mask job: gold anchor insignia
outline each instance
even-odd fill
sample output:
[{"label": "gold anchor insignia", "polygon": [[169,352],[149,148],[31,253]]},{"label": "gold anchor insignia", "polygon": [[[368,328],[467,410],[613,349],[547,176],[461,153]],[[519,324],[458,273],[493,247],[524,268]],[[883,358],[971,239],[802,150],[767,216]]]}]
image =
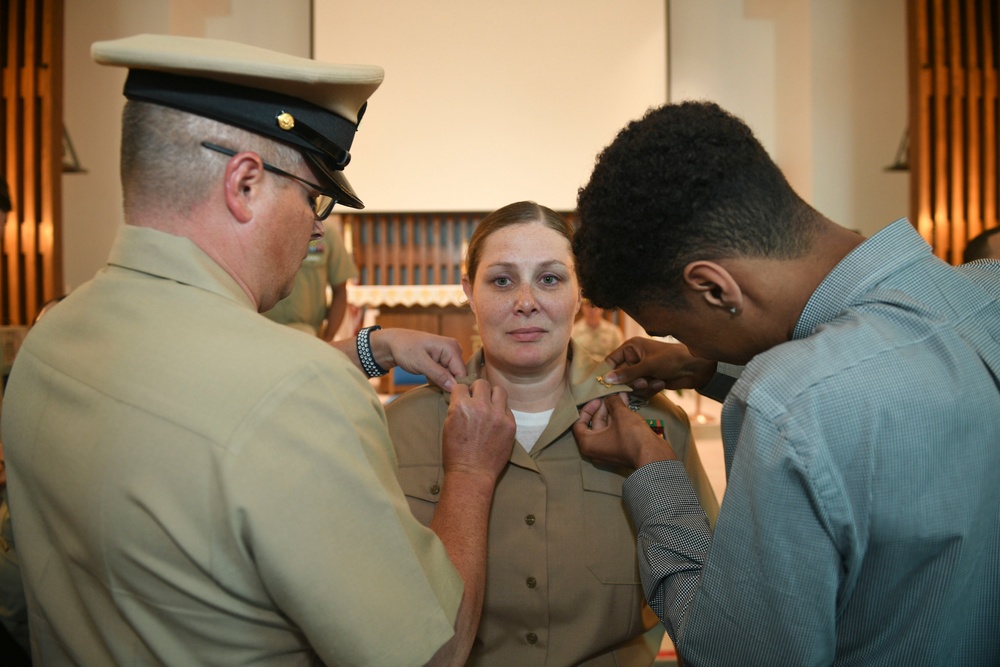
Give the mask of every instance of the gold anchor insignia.
[{"label": "gold anchor insignia", "polygon": [[603,375],[600,375],[595,379],[606,388],[610,388],[614,385],[613,384],[605,381],[603,377]]},{"label": "gold anchor insignia", "polygon": [[281,129],[286,131],[290,130],[295,127],[295,122],[294,117],[290,114],[286,112],[283,112],[276,117],[277,124]]}]

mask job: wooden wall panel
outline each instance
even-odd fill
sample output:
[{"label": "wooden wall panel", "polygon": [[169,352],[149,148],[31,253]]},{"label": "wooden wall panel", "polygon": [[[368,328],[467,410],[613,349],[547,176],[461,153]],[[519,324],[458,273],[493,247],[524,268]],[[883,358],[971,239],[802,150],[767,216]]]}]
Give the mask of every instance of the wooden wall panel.
[{"label": "wooden wall panel", "polygon": [[[467,243],[480,220],[486,216],[487,212],[405,212],[401,213],[341,213],[340,219],[359,271],[358,285],[441,285],[460,284]],[[573,212],[561,212],[571,223],[574,219]]]},{"label": "wooden wall panel", "polygon": [[911,218],[922,235],[933,247],[936,255],[952,263],[959,263],[967,241],[983,231],[997,226],[998,174],[998,118],[997,75],[1000,58],[1000,0],[908,0],[908,17],[910,77],[911,179]]},{"label": "wooden wall panel", "polygon": [[0,325],[26,325],[31,323],[45,302],[60,296],[63,288],[62,269],[61,226],[63,21],[63,0],[0,0],[0,34],[3,38],[0,56],[2,63],[2,98],[0,102],[3,130],[0,136],[0,173],[9,187],[13,210],[5,216],[0,241]]}]

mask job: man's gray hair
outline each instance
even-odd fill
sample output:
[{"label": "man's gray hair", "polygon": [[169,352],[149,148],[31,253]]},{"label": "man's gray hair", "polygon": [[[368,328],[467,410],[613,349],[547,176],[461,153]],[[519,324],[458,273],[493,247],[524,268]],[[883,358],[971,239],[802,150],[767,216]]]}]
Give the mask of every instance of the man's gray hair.
[{"label": "man's gray hair", "polygon": [[207,141],[238,151],[257,152],[263,160],[287,170],[293,169],[304,159],[296,148],[254,133],[200,116],[151,103],[128,100],[123,113],[121,155],[121,175],[126,213],[134,207],[154,207],[181,213],[187,212],[207,198],[212,188],[216,187],[227,157],[202,147],[201,142]]}]

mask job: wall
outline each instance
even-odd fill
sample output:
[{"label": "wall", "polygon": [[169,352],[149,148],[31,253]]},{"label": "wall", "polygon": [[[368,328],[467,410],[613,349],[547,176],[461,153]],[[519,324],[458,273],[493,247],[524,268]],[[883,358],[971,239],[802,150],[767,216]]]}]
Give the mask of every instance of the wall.
[{"label": "wall", "polygon": [[194,35],[237,40],[308,57],[310,46],[309,0],[284,0],[280,3],[266,3],[260,0],[70,0],[65,5],[65,95],[64,122],[85,173],[63,175],[63,196],[64,261],[66,292],[88,279],[103,266],[117,229],[123,223],[119,177],[120,116],[125,100],[121,93],[127,71],[121,68],[99,66],[90,58],[90,45],[95,41],[119,38],[143,32]]},{"label": "wall", "polygon": [[[907,212],[907,175],[881,171],[893,159],[906,121],[905,0],[670,0],[670,99],[709,97],[746,119],[788,174],[798,191],[832,219],[868,235]],[[240,40],[303,55],[310,40],[309,0],[216,0],[72,0],[66,3],[66,124],[86,173],[63,176],[64,257],[67,288],[74,288],[103,266],[121,214],[117,164],[124,70],[95,66],[89,55],[90,42],[142,32],[174,32]],[[392,160],[374,160],[374,132],[419,133],[432,139],[445,134],[456,136],[455,124],[462,120],[467,141],[495,140],[492,123],[474,124],[477,106],[485,114],[491,107],[485,100],[459,119],[440,103],[446,92],[475,77],[477,70],[465,73],[461,51],[406,85],[406,106],[424,105],[440,110],[440,120],[409,127],[376,122],[380,108],[388,109],[407,57],[414,49],[432,50],[425,25],[445,18],[426,14],[413,20],[412,36],[386,62],[401,61],[372,99],[372,115],[361,128],[351,178],[365,197],[409,189],[414,176],[437,174],[424,164],[403,170],[395,162],[412,158],[397,150]],[[476,170],[475,189],[497,203],[534,196],[544,200],[550,170],[536,168],[533,163],[551,158],[520,147],[514,154],[523,163],[516,181],[507,173],[495,173],[483,143],[472,157],[457,161],[465,169]],[[568,193],[588,170],[584,165],[627,119],[641,114],[647,103],[642,100],[618,111],[613,127],[603,127],[574,161],[576,172],[562,184],[556,206],[572,205]],[[576,135],[575,112],[549,117],[535,114],[519,135]],[[562,36],[525,41],[523,34],[509,29],[498,40],[511,43],[507,50],[527,54],[522,68],[528,77],[541,52]],[[440,208],[461,208],[470,202],[455,184]],[[344,23],[318,26],[316,34],[337,37],[349,33]],[[584,87],[594,99],[613,96],[583,79],[573,87]],[[657,59],[656,48],[637,39],[636,51]],[[335,0],[314,0],[319,21]],[[483,21],[478,21],[473,42],[487,40]],[[639,31],[646,36],[663,27],[652,20]],[[380,28],[358,29],[359,40],[371,38]],[[361,176],[366,154],[371,156],[372,176]],[[594,79],[615,79],[616,72],[604,72]],[[593,27],[597,37],[611,19]],[[601,0],[587,0],[592,5],[618,6]],[[530,99],[521,108],[531,111]]]},{"label": "wall", "polygon": [[354,156],[347,175],[370,211],[492,210],[515,200],[532,199],[556,209],[574,209],[577,190],[587,181],[595,156],[625,123],[666,100],[666,52],[665,3],[661,0],[505,0],[501,3],[441,0],[401,3],[395,0],[316,0],[315,55],[320,61],[373,63],[386,68],[386,80],[372,98],[355,143]]},{"label": "wall", "polygon": [[670,0],[671,101],[709,97],[745,120],[752,128],[802,196],[834,221],[868,235],[908,213],[908,180],[905,173],[882,171],[892,162],[907,122],[907,94],[905,0]]}]

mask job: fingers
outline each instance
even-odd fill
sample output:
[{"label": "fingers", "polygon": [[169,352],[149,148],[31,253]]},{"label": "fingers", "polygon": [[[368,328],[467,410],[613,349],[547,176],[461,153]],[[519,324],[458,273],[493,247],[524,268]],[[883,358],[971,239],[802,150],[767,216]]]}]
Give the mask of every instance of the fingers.
[{"label": "fingers", "polygon": [[623,412],[632,413],[628,406],[628,394],[621,392],[615,396],[607,396],[603,402],[609,414],[607,418],[610,422],[620,416]]},{"label": "fingers", "polygon": [[428,377],[435,384],[446,391],[451,391],[456,385],[456,378],[466,375],[466,369],[462,356],[461,348],[455,339],[436,336],[428,341],[426,349],[429,358],[428,363],[430,367]]},{"label": "fingers", "polygon": [[578,423],[582,423],[585,428],[589,428],[589,426],[593,421],[595,416],[603,407],[603,400],[599,398],[590,401],[581,407]]},{"label": "fingers", "polygon": [[466,374],[461,348],[457,341],[447,337],[405,329],[392,328],[380,330],[378,338],[370,338],[373,349],[377,349],[382,353],[377,355],[380,359],[384,357],[390,365],[398,365],[408,372],[425,375],[428,381],[450,392],[456,384],[456,378]]},{"label": "fingers", "polygon": [[641,361],[631,364],[624,362],[623,365],[618,366],[610,372],[605,374],[605,379],[609,382],[619,384],[626,384],[638,389],[647,388],[648,382],[644,366]]},{"label": "fingers", "polygon": [[[447,338],[443,340],[443,347],[439,357],[439,361],[449,377],[445,378],[445,383],[450,383],[453,387],[455,378],[466,375],[466,367],[464,362],[461,348],[457,341],[453,339]],[[450,390],[452,386],[445,386],[445,384],[438,384],[446,390]]]},{"label": "fingers", "polygon": [[[455,375],[446,367],[438,365],[429,360],[429,367],[423,372],[429,382],[443,389],[448,392],[452,392],[457,384],[455,379]],[[464,374],[464,365],[461,373]]]},{"label": "fingers", "polygon": [[463,384],[456,384],[451,390],[452,401],[460,401],[469,399],[471,395],[471,387]]}]

